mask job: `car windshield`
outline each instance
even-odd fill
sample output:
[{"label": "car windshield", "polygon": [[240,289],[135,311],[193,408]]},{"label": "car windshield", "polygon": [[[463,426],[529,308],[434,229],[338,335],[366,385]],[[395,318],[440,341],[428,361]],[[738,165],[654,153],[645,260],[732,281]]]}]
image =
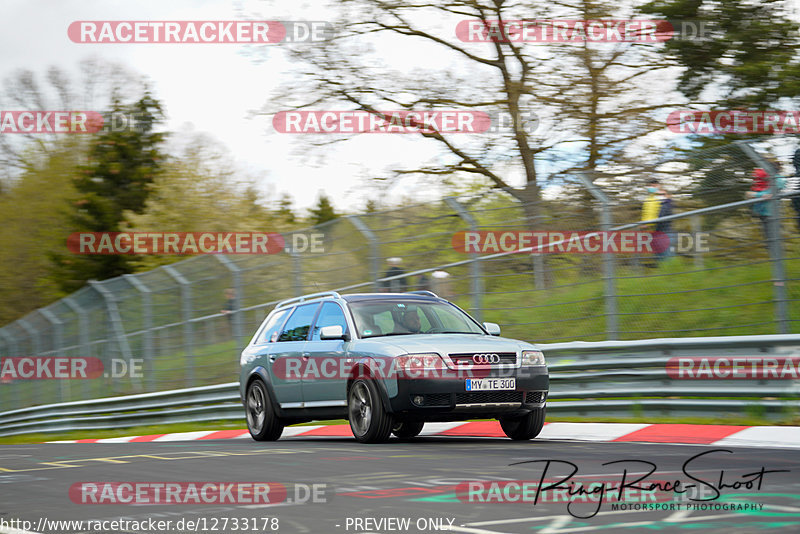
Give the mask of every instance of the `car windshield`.
[{"label": "car windshield", "polygon": [[460,333],[461,334],[481,334],[485,333],[471,318],[454,306],[444,302],[385,299],[387,300],[354,302],[349,305],[361,338],[396,335]]}]

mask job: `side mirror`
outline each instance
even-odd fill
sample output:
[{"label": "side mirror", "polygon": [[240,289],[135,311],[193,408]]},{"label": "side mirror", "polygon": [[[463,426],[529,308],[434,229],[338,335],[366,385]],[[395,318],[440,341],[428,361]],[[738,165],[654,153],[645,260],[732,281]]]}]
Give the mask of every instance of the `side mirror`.
[{"label": "side mirror", "polygon": [[320,331],[320,340],[331,340],[340,339],[347,340],[347,336],[345,334],[341,325],[334,325],[330,326],[322,327]]},{"label": "side mirror", "polygon": [[489,322],[484,322],[483,325],[487,332],[491,335],[495,336],[499,336],[501,331],[500,327],[498,324]]}]

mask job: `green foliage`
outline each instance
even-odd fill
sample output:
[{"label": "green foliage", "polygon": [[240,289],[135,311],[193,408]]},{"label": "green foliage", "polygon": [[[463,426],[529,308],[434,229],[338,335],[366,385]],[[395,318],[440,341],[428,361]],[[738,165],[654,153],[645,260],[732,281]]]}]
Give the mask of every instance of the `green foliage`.
[{"label": "green foliage", "polygon": [[336,219],[339,215],[335,212],[334,208],[326,194],[322,192],[319,197],[316,206],[309,210],[311,223],[317,225]]},{"label": "green foliage", "polygon": [[[163,119],[161,104],[146,92],[139,100],[129,105],[114,102],[111,112],[124,114],[135,119],[135,127],[118,130],[114,128],[99,133],[93,138],[88,151],[88,163],[80,166],[74,180],[74,185],[81,196],[74,204],[75,212],[72,222],[73,231],[96,232],[119,231],[123,223],[125,210],[141,214],[154,180],[161,170],[164,158],[162,147],[165,134],[157,130]],[[66,291],[78,290],[88,279],[102,280],[131,272],[130,256],[120,255],[75,256],[56,253],[53,258],[54,268],[59,285]]]},{"label": "green foliage", "polygon": [[795,98],[800,91],[800,65],[797,61],[798,24],[787,17],[784,0],[727,0],[723,2],[707,0],[654,0],[641,8],[644,13],[661,15],[674,23],[684,22],[705,23],[710,30],[703,39],[671,39],[664,44],[666,53],[675,56],[686,69],[679,79],[679,90],[691,99],[697,99],[704,90],[714,86],[723,95],[720,107],[761,106],[773,104],[783,97]]},{"label": "green foliage", "polygon": [[[235,167],[230,158],[209,139],[198,136],[189,141],[184,152],[166,162],[149,186],[150,193],[141,211],[130,210],[123,213],[123,229],[131,231],[170,232],[200,232],[273,231],[274,217],[263,204],[252,183],[237,181]],[[137,271],[145,270],[184,259],[182,256],[141,256],[132,258],[131,263]]]},{"label": "green foliage", "polygon": [[289,225],[293,225],[297,222],[297,218],[292,209],[292,204],[293,202],[291,196],[287,193],[283,193],[279,201],[277,214],[280,221]]},{"label": "green foliage", "polygon": [[58,286],[50,276],[50,251],[66,249],[67,228],[69,221],[68,204],[75,202],[78,195],[73,185],[71,171],[76,163],[75,153],[67,146],[61,150],[53,153],[42,168],[33,168],[22,174],[14,183],[7,186],[0,198],[0,325],[13,320],[38,307],[43,306],[61,295]]}]

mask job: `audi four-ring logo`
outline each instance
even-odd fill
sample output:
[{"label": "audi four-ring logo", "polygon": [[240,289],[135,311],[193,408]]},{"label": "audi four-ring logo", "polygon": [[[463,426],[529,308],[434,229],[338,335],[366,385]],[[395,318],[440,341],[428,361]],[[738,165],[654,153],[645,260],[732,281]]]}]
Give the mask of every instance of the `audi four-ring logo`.
[{"label": "audi four-ring logo", "polygon": [[473,362],[477,364],[497,364],[501,362],[499,354],[475,354],[472,358]]}]

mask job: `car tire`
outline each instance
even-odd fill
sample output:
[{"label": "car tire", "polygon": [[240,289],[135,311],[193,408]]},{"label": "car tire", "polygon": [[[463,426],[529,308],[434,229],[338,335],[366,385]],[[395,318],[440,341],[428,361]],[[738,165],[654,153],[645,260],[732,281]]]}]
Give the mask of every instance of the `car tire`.
[{"label": "car tire", "polygon": [[284,424],[276,415],[265,383],[260,379],[255,379],[250,384],[247,389],[245,400],[245,410],[248,429],[254,440],[259,441],[275,441],[279,439],[284,429]]},{"label": "car tire", "polygon": [[528,415],[512,419],[500,419],[500,425],[507,437],[513,440],[529,440],[538,436],[543,427],[545,419],[546,408],[542,407],[531,411]]},{"label": "car tire", "polygon": [[392,434],[401,439],[409,439],[419,435],[424,426],[424,422],[405,422],[396,423],[392,429]]},{"label": "car tire", "polygon": [[372,379],[359,378],[354,381],[348,391],[348,417],[351,429],[357,441],[364,443],[381,443],[387,441],[391,433],[393,425],[393,417],[384,409],[376,383]]}]

